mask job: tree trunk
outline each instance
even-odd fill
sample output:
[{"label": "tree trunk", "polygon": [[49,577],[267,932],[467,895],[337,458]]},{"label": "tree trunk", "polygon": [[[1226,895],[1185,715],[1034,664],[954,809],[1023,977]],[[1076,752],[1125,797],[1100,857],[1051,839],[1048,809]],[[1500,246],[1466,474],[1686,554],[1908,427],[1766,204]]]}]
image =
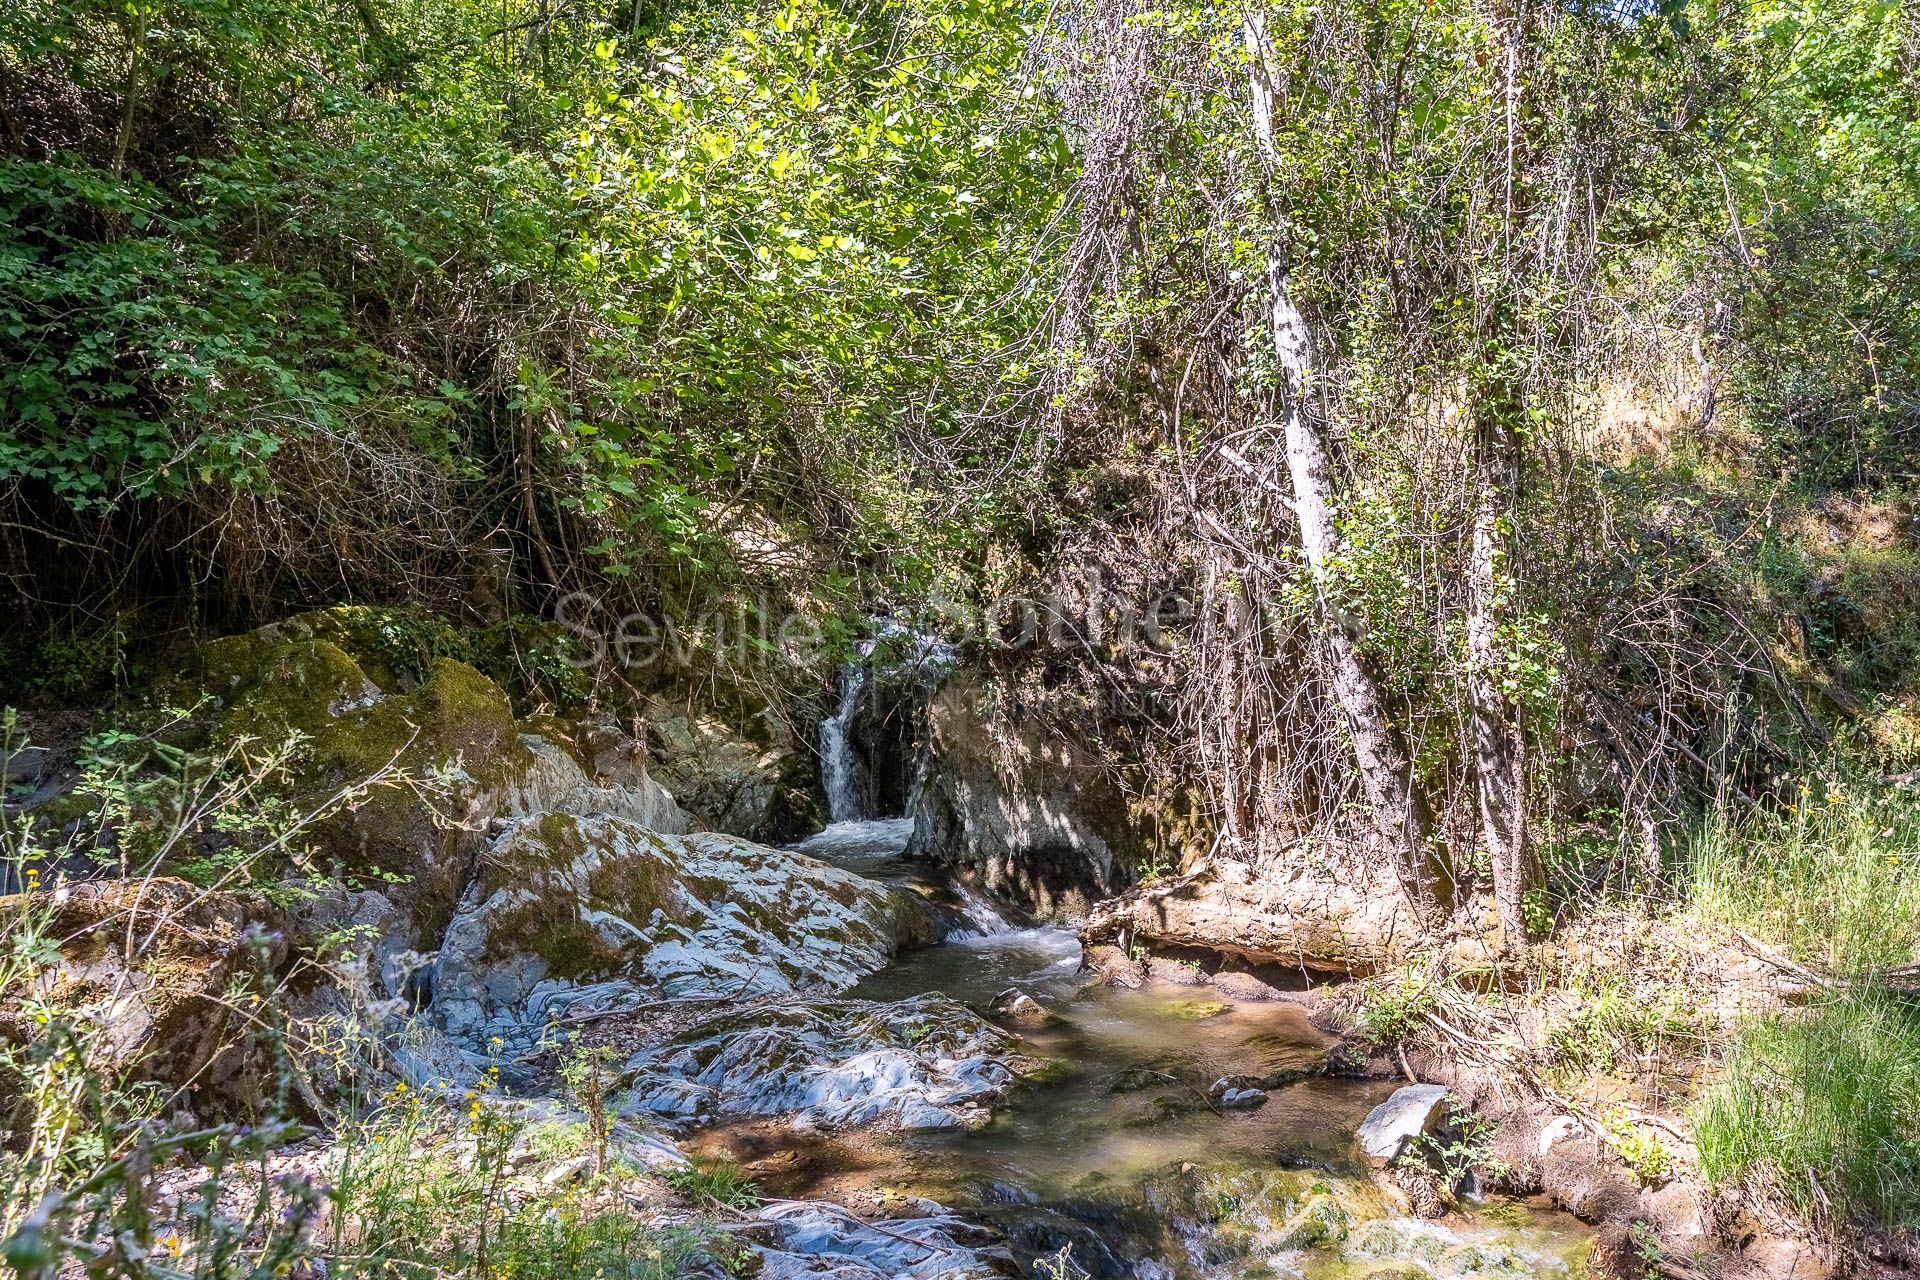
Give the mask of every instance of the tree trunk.
[{"label": "tree trunk", "polygon": [[1524,160],[1520,94],[1524,12],[1502,14],[1504,99],[1506,119],[1501,208],[1496,249],[1500,273],[1493,297],[1484,305],[1480,359],[1488,374],[1476,380],[1473,413],[1473,513],[1467,559],[1467,678],[1479,824],[1488,853],[1503,932],[1511,944],[1529,937],[1528,899],[1540,886],[1539,868],[1527,843],[1523,733],[1519,710],[1507,687],[1500,632],[1515,593],[1512,529],[1525,398],[1514,367],[1516,311],[1520,293],[1518,171]]},{"label": "tree trunk", "polygon": [[1339,536],[1332,509],[1334,482],[1330,458],[1314,406],[1311,379],[1315,368],[1311,330],[1287,291],[1284,269],[1276,260],[1269,272],[1273,294],[1272,335],[1281,373],[1281,403],[1288,464],[1301,545],[1322,612],[1322,636],[1333,670],[1333,691],[1347,727],[1361,783],[1376,823],[1396,854],[1396,873],[1413,906],[1431,919],[1443,915],[1451,903],[1452,885],[1432,844],[1430,813],[1414,780],[1411,756],[1387,713],[1379,683],[1359,651],[1360,622],[1342,610],[1326,591],[1330,563],[1339,552]]},{"label": "tree trunk", "polygon": [[140,5],[133,10],[129,39],[129,55],[124,84],[122,113],[117,132],[111,167],[115,174],[124,173],[136,122],[144,48],[148,24],[149,5]]},{"label": "tree trunk", "polygon": [[1492,869],[1495,896],[1504,933],[1511,942],[1528,937],[1527,898],[1539,884],[1538,869],[1527,844],[1524,773],[1524,740],[1517,708],[1505,687],[1500,631],[1502,615],[1508,612],[1511,584],[1510,503],[1516,476],[1517,439],[1507,415],[1518,406],[1496,394],[1496,404],[1483,402],[1476,408],[1474,504],[1468,559],[1466,638],[1468,691],[1479,824]]},{"label": "tree trunk", "polygon": [[[1430,921],[1442,917],[1451,904],[1452,882],[1432,843],[1430,814],[1413,776],[1412,757],[1388,715],[1379,684],[1359,650],[1360,622],[1340,609],[1326,591],[1330,565],[1339,552],[1339,534],[1333,515],[1334,475],[1319,413],[1315,383],[1319,368],[1311,326],[1291,298],[1283,254],[1277,247],[1269,262],[1272,340],[1278,365],[1279,400],[1300,541],[1322,614],[1321,636],[1333,669],[1333,693],[1347,727],[1361,783],[1376,824],[1394,852],[1396,874],[1413,907]],[[1250,87],[1255,143],[1269,161],[1274,155],[1273,110],[1275,98],[1263,26],[1255,14],[1246,19],[1244,31],[1250,58]]]}]

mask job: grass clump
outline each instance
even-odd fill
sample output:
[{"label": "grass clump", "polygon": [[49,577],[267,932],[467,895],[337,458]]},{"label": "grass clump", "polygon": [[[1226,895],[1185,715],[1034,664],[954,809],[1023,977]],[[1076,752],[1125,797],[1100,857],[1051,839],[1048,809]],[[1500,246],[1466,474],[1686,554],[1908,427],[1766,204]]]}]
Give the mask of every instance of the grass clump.
[{"label": "grass clump", "polygon": [[1678,1051],[1696,1051],[1707,1037],[1684,986],[1637,986],[1624,975],[1582,972],[1565,985],[1562,1005],[1545,1024],[1545,1042],[1554,1068],[1575,1078],[1601,1073],[1654,1069]]},{"label": "grass clump", "polygon": [[1424,1026],[1425,1017],[1436,1005],[1435,983],[1424,968],[1413,965],[1399,971],[1369,979],[1360,988],[1360,1003],[1354,1014],[1354,1030],[1363,1041],[1375,1047],[1395,1045],[1411,1037]]},{"label": "grass clump", "polygon": [[1874,1219],[1889,1226],[1920,1221],[1920,1008],[1884,992],[1853,992],[1792,1015],[1768,1018],[1745,1026],[1727,1056],[1724,1077],[1706,1094],[1695,1129],[1702,1169],[1716,1185],[1738,1185],[1828,1231]]},{"label": "grass clump", "polygon": [[709,1253],[715,1234],[704,1221],[662,1227],[646,1221],[630,1204],[635,1182],[625,1171],[548,1186],[537,1177],[540,1156],[567,1150],[558,1125],[530,1125],[500,1097],[491,1073],[469,1088],[396,1086],[381,1097],[373,1113],[337,1133],[328,1170],[335,1209],[330,1236],[317,1234],[305,1243],[336,1277],[514,1277],[518,1280],[655,1280],[679,1274],[684,1265]]},{"label": "grass clump", "polygon": [[1719,1186],[1736,1186],[1829,1235],[1876,1222],[1891,1228],[1920,1221],[1920,1007],[1911,991],[1896,990],[1920,951],[1920,799],[1906,788],[1812,779],[1785,808],[1714,820],[1698,843],[1692,869],[1696,907],[1705,916],[1740,929],[1814,973],[1821,997],[1811,1006],[1750,1021],[1736,1031],[1720,1077],[1701,1097],[1696,1128],[1702,1170]]},{"label": "grass clump", "polygon": [[681,1194],[694,1201],[707,1202],[730,1208],[751,1206],[759,1201],[758,1187],[737,1165],[727,1159],[699,1161],[698,1163],[667,1173],[667,1181]]}]

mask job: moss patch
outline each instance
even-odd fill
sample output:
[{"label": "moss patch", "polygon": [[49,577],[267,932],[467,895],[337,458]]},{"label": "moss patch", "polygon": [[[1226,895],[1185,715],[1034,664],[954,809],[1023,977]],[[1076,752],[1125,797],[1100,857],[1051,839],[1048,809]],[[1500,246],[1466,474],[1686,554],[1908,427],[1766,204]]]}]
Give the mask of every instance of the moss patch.
[{"label": "moss patch", "polygon": [[283,638],[291,631],[331,630],[363,646],[381,614],[341,608],[205,645],[185,681],[226,709],[211,733],[215,742],[278,745],[297,735],[300,744],[288,790],[296,804],[315,804],[388,771],[387,778],[315,828],[314,841],[323,866],[352,880],[389,880],[398,898],[409,903],[423,935],[439,927],[451,912],[464,865],[480,839],[479,820],[491,815],[486,797],[509,784],[531,762],[504,690],[472,667],[449,657],[432,657],[419,670],[410,694],[382,688],[343,645],[327,638]]},{"label": "moss patch", "polygon": [[320,640],[332,643],[351,656],[377,685],[390,691],[410,691],[425,681],[436,658],[468,656],[468,644],[451,625],[413,606],[340,605],[300,615],[260,630],[260,636],[287,641]]}]

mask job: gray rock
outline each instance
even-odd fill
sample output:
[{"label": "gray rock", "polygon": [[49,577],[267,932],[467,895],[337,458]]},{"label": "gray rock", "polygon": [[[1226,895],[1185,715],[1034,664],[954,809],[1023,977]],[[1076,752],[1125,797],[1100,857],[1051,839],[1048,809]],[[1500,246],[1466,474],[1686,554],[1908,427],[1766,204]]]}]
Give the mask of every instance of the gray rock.
[{"label": "gray rock", "polygon": [[930,1132],[961,1129],[966,1127],[966,1121],[959,1113],[944,1107],[938,1107],[916,1099],[902,1105],[899,1112],[898,1123],[901,1130]]},{"label": "gray rock", "polygon": [[925,1217],[867,1221],[833,1203],[781,1202],[761,1209],[755,1216],[768,1227],[774,1240],[761,1250],[761,1280],[802,1280],[830,1276],[841,1280],[991,1280],[1005,1273],[990,1260],[1005,1253],[966,1243],[980,1232],[943,1210]]},{"label": "gray rock", "polygon": [[49,758],[47,750],[39,747],[21,746],[9,749],[0,744],[0,778],[7,783],[35,782],[39,779]]},{"label": "gray rock", "polygon": [[1217,1106],[1227,1109],[1252,1109],[1264,1105],[1269,1099],[1268,1093],[1253,1083],[1248,1077],[1228,1076],[1216,1080],[1209,1090],[1209,1098]]},{"label": "gray rock", "polygon": [[964,869],[990,894],[1043,916],[1078,917],[1125,882],[1121,867],[1141,854],[1140,824],[1134,821],[1123,794],[1108,782],[1092,753],[1058,739],[1037,722],[1010,722],[997,710],[991,691],[966,673],[955,673],[932,696],[926,705],[923,756],[908,809],[916,820],[908,855]]},{"label": "gray rock", "polygon": [[528,762],[507,787],[502,806],[508,816],[523,817],[545,813],[614,816],[649,830],[682,835],[694,826],[673,795],[642,768],[610,766],[599,778],[591,777],[576,759],[544,736],[523,733],[518,739],[528,753]]},{"label": "gray rock", "polygon": [[722,1014],[630,1059],[631,1088],[616,1105],[623,1115],[648,1115],[675,1127],[712,1118],[790,1115],[805,1126],[827,1128],[892,1122],[904,1128],[947,1129],[980,1122],[1014,1077],[1009,1039],[966,1007],[946,997],[930,995],[899,1002],[815,1000]]},{"label": "gray rock", "polygon": [[1442,1085],[1425,1084],[1402,1087],[1384,1102],[1372,1109],[1359,1128],[1357,1136],[1363,1151],[1373,1164],[1384,1165],[1399,1157],[1415,1139],[1437,1127],[1442,1116],[1448,1090]]},{"label": "gray rock", "polygon": [[435,1013],[452,1037],[474,1044],[498,1033],[518,1052],[552,1015],[635,1004],[651,998],[729,997],[792,992],[837,992],[888,963],[900,946],[929,939],[936,925],[919,898],[806,857],[718,834],[674,835],[647,829],[626,818],[549,812],[513,821],[496,840],[445,933],[434,974]]},{"label": "gray rock", "polygon": [[797,833],[791,829],[799,815],[789,811],[810,804],[803,782],[811,782],[810,756],[796,750],[779,715],[763,715],[754,721],[762,728],[757,738],[712,716],[689,712],[684,706],[655,699],[646,706],[649,770],[710,829],[753,838],[776,839]]}]

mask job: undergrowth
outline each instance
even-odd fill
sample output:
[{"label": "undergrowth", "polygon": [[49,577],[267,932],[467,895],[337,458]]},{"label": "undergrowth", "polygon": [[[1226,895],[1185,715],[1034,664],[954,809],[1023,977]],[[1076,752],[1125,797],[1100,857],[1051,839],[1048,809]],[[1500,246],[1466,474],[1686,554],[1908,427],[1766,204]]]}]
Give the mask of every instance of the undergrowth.
[{"label": "undergrowth", "polygon": [[[467,1087],[383,1088],[381,1013],[353,974],[364,967],[350,932],[292,943],[260,919],[278,918],[257,888],[256,864],[278,864],[330,807],[359,799],[379,778],[345,788],[322,807],[295,811],[274,798],[298,742],[204,756],[167,746],[164,735],[116,734],[89,743],[66,824],[17,815],[0,824],[0,1260],[22,1280],[89,1274],[155,1280],[266,1280],[270,1277],[665,1280],[699,1255],[725,1252],[703,1214],[647,1215],[671,1198],[631,1161],[608,1158],[604,1110],[588,1106],[589,1124],[544,1123],[499,1095],[491,1073]],[[232,1060],[238,1092],[191,1091],[204,1066],[176,1085],[145,1058],[178,1050],[157,1027],[189,1020],[209,1062]],[[703,1198],[740,1204],[752,1189],[733,1174],[702,1183]],[[569,1177],[538,1177],[559,1157],[587,1167]],[[242,912],[231,941],[208,924]],[[312,1013],[316,986],[342,997]],[[597,1095],[600,1082],[590,1071],[577,1091]],[[331,1132],[316,1150],[314,1120]],[[282,895],[318,891],[313,880]],[[14,727],[0,722],[0,748]]]},{"label": "undergrowth", "polygon": [[1695,905],[1703,915],[1739,929],[1810,971],[1814,999],[1806,1006],[1757,1018],[1738,1029],[1717,1079],[1698,1105],[1697,1138],[1702,1169],[1717,1185],[1737,1188],[1830,1236],[1875,1223],[1895,1228],[1920,1221],[1920,1015],[1909,974],[1920,950],[1920,800],[1906,787],[1833,781],[1806,783],[1789,808],[1716,817],[1697,844],[1693,866]]}]

